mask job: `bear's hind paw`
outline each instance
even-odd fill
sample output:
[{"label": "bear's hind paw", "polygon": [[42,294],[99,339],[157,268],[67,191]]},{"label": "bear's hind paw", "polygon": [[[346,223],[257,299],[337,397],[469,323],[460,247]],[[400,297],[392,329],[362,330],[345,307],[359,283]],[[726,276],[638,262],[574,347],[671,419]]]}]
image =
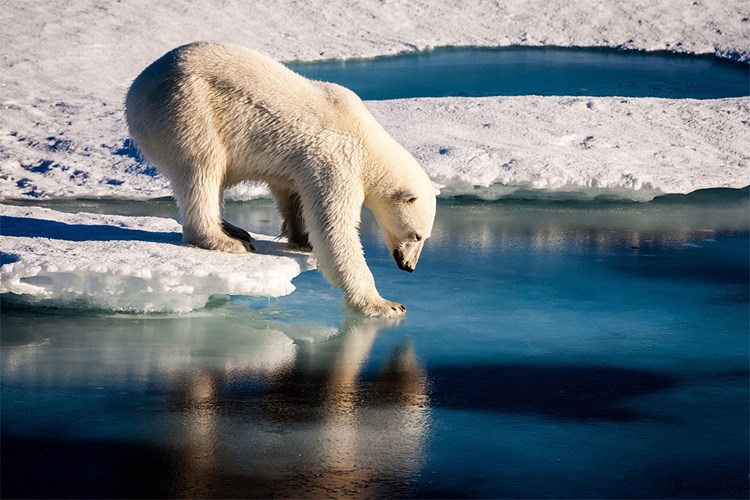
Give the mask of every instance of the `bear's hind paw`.
[{"label": "bear's hind paw", "polygon": [[312,247],[309,243],[307,244],[299,244],[291,241],[287,243],[287,248],[290,250],[302,252],[312,252]]}]

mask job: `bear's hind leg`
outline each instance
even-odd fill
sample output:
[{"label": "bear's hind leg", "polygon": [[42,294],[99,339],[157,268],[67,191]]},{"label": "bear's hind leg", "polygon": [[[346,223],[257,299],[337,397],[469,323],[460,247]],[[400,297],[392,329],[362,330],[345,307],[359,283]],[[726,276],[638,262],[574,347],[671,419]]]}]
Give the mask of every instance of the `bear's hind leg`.
[{"label": "bear's hind leg", "polygon": [[299,194],[286,189],[271,187],[272,193],[276,201],[279,212],[283,219],[281,231],[281,235],[287,238],[288,242],[288,247],[292,249],[306,251],[311,251],[312,247],[309,241],[309,236],[305,226]]},{"label": "bear's hind leg", "polygon": [[189,175],[189,179],[182,179],[182,182],[172,182],[176,199],[182,216],[183,236],[183,242],[206,249],[234,253],[244,253],[254,249],[251,243],[233,237],[225,233],[221,213],[221,202],[222,180],[219,175],[214,175],[210,172],[196,168],[189,173],[193,174],[198,171],[203,175]]}]

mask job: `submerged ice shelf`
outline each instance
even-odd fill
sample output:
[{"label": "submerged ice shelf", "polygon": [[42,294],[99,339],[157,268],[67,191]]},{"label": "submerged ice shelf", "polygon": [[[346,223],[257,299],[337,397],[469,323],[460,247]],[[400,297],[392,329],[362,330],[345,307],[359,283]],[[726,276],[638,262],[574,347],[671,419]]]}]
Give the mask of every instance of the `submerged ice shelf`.
[{"label": "submerged ice shelf", "polygon": [[300,273],[314,268],[314,262],[309,254],[286,251],[282,242],[271,237],[254,234],[257,252],[245,255],[225,254],[182,245],[179,224],[171,219],[152,217],[131,217],[82,213],[70,214],[43,208],[0,205],[0,291],[6,299],[24,304],[140,312],[184,312],[205,306],[211,296],[224,294],[277,297],[291,293],[295,289],[290,281]]}]

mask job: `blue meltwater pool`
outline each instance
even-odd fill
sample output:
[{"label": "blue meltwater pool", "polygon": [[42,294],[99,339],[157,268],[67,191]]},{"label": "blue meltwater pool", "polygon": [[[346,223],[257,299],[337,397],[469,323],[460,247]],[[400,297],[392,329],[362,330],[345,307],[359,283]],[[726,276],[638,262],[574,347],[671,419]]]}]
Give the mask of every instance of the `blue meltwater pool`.
[{"label": "blue meltwater pool", "polygon": [[693,56],[662,52],[644,52],[589,48],[535,47],[490,48],[447,48],[372,59],[287,64],[293,69],[310,78],[338,83],[350,88],[364,99],[389,99],[418,97],[526,95],[565,95],[688,98],[704,99],[746,96],[750,94],[750,68],[745,64],[719,59],[713,56]]},{"label": "blue meltwater pool", "polygon": [[[431,497],[602,498],[606,497],[747,498],[748,450],[748,282],[750,254],[747,191],[730,190],[637,203],[441,200],[433,235],[414,274],[400,272],[390,258],[368,213],[361,229],[367,258],[383,296],[407,304],[407,320],[399,324],[344,315],[340,293],[313,271],[298,277],[296,293],[275,300],[219,296],[205,309],[186,315],[133,315],[3,307],[1,321],[2,491],[4,497]],[[273,235],[281,224],[270,201],[227,204],[229,221]],[[57,202],[51,209],[173,216],[171,202]]]}]

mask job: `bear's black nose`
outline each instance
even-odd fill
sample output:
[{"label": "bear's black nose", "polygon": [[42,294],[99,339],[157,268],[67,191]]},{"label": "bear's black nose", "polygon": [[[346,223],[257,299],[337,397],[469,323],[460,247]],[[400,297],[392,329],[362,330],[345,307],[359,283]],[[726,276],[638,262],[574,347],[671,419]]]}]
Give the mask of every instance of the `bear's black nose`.
[{"label": "bear's black nose", "polygon": [[403,257],[403,253],[398,249],[393,250],[393,257],[399,269],[404,271],[413,272],[414,268],[410,266],[405,263]]},{"label": "bear's black nose", "polygon": [[415,269],[404,262],[404,255],[402,251],[397,248],[393,252],[393,260],[395,260],[397,267],[403,271],[407,271],[411,272]]},{"label": "bear's black nose", "polygon": [[413,272],[414,270],[414,268],[403,263],[397,261],[397,265],[399,269],[405,271],[409,272]]}]

